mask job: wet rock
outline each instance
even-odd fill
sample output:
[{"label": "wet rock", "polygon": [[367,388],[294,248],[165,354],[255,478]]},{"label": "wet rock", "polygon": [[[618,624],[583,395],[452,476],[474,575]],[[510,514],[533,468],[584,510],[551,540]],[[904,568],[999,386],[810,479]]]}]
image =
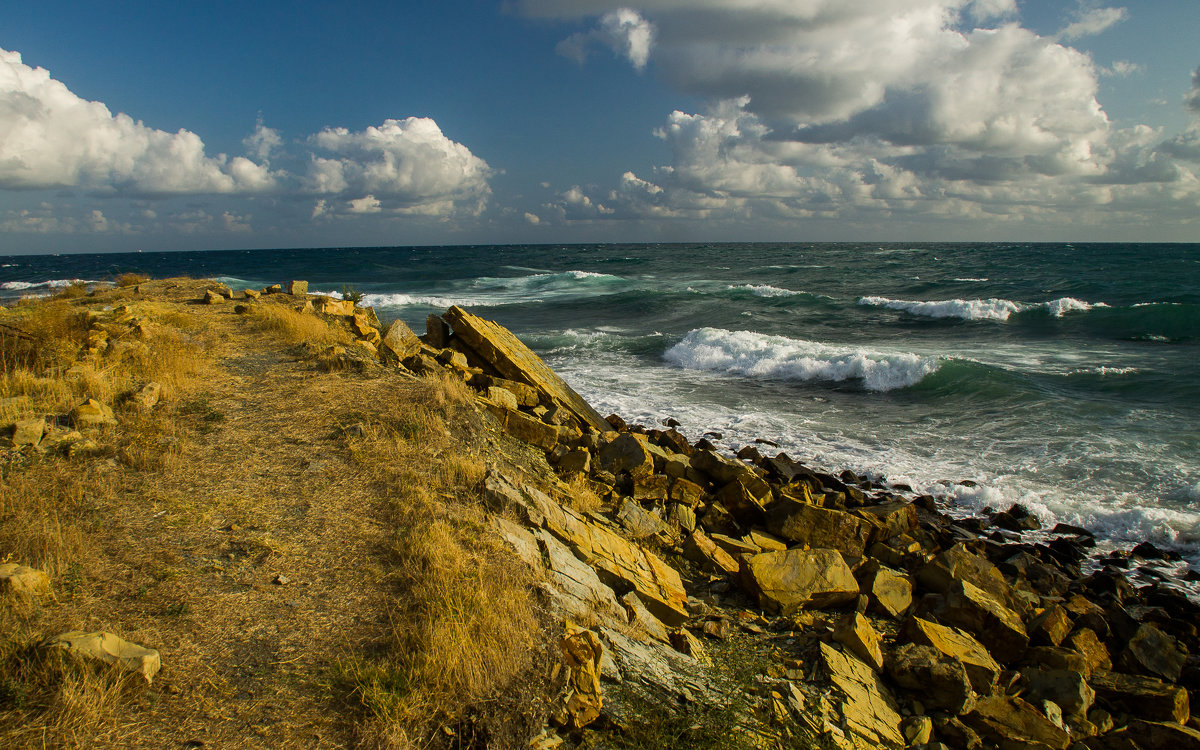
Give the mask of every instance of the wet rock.
[{"label": "wet rock", "polygon": [[71,631],[51,638],[43,645],[47,648],[63,650],[72,655],[88,660],[114,665],[125,671],[140,674],[150,683],[161,667],[160,652],[124,640],[111,633],[97,631],[93,632]]},{"label": "wet rock", "polygon": [[840,553],[831,549],[800,550],[792,549],[780,552],[769,552],[754,556],[743,562],[742,579],[749,590],[756,595],[762,608],[784,615],[790,615],[803,608],[822,608],[853,602],[859,594],[858,585]]},{"label": "wet rock", "polygon": [[1041,523],[1024,505],[1015,504],[1007,510],[996,514],[992,519],[993,524],[1001,528],[1018,532],[1037,530],[1041,529]]}]

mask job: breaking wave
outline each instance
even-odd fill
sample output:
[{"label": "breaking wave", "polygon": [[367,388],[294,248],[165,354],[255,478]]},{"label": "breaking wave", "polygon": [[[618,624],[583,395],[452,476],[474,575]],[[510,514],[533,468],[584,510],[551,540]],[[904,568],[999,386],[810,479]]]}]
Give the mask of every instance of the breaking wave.
[{"label": "breaking wave", "polygon": [[1014,314],[1041,309],[1055,318],[1073,312],[1085,312],[1094,308],[1109,306],[1103,303],[1090,303],[1069,297],[1033,304],[995,298],[983,299],[957,299],[930,301],[900,300],[868,295],[857,300],[860,305],[881,307],[933,318],[956,318],[973,321],[983,320],[1006,321]]}]

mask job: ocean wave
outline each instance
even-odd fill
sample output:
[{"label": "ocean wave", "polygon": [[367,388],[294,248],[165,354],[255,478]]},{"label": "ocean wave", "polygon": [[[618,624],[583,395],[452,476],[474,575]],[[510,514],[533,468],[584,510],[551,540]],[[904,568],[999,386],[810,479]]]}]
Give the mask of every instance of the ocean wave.
[{"label": "ocean wave", "polygon": [[769,298],[805,295],[808,293],[801,291],[796,291],[769,285],[741,284],[743,285],[730,285],[725,288],[736,291],[747,291],[751,293],[755,296]]},{"label": "ocean wave", "polygon": [[1085,312],[1097,307],[1109,307],[1104,303],[1091,303],[1073,298],[1066,297],[1041,303],[1023,303],[999,298],[977,299],[958,299],[927,301],[893,299],[877,296],[867,296],[857,300],[860,305],[881,307],[933,318],[956,318],[972,321],[987,320],[1005,322],[1014,314],[1037,310],[1041,310],[1057,318],[1073,312]]},{"label": "ocean wave", "polygon": [[986,277],[981,278],[965,277],[960,278],[954,278],[953,281],[963,283],[977,283],[988,282],[990,279]]},{"label": "ocean wave", "polygon": [[815,342],[743,331],[703,328],[693,330],[663,355],[667,361],[685,369],[708,371],[753,378],[804,381],[833,381],[861,380],[867,390],[884,391],[911,386],[938,369],[939,360],[908,353],[872,351],[859,348],[831,346]]},{"label": "ocean wave", "polygon": [[[610,294],[628,285],[628,280],[621,276],[580,270],[571,270],[557,273],[536,273],[524,276],[502,277],[480,277],[455,285],[461,287],[438,294],[423,293],[419,291],[401,292],[370,292],[365,294],[362,304],[367,306],[396,308],[417,305],[447,308],[454,305],[469,307],[494,307],[518,304],[525,304]],[[319,293],[341,298],[340,291],[325,291]]]},{"label": "ocean wave", "polygon": [[12,281],[0,283],[0,291],[23,291],[35,289],[55,289],[67,287],[76,284],[98,284],[103,282],[93,280],[75,279],[55,279],[41,282]]}]

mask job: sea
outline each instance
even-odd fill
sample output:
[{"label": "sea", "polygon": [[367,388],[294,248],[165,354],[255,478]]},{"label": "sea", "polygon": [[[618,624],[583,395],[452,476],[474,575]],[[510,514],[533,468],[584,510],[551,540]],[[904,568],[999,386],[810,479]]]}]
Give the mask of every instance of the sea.
[{"label": "sea", "polygon": [[123,272],[217,278],[238,290],[305,278],[312,293],[361,292],[383,320],[400,318],[421,333],[427,316],[455,304],[509,327],[599,411],[652,427],[673,419],[692,440],[705,436],[728,452],[753,444],[766,454],[778,451],[830,473],[846,470],[936,496],[952,513],[970,514],[1024,504],[1048,527],[1058,521],[1091,528],[1106,548],[1125,548],[1145,540],[1178,553],[1200,571],[1200,244],[852,243],[731,243],[339,248],[0,257],[0,305],[22,296],[48,294],[75,280],[102,285]]}]

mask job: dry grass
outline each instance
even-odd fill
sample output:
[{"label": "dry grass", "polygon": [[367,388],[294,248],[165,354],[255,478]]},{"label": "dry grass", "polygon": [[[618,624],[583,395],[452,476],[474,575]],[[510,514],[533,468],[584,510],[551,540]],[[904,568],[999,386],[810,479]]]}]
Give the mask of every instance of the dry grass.
[{"label": "dry grass", "polygon": [[346,345],[351,343],[352,339],[347,331],[339,326],[331,325],[327,320],[312,313],[298,311],[279,303],[267,303],[254,307],[253,319],[260,330],[278,335],[288,344],[297,344],[306,343],[319,346],[324,346],[341,344]]},{"label": "dry grass", "polygon": [[120,288],[139,285],[149,281],[151,277],[138,273],[131,272],[119,274],[114,280],[115,285]]},{"label": "dry grass", "polygon": [[566,490],[563,494],[563,498],[566,504],[573,509],[583,513],[599,512],[605,506],[601,499],[588,484],[586,478],[582,476],[576,476],[566,483]]}]

